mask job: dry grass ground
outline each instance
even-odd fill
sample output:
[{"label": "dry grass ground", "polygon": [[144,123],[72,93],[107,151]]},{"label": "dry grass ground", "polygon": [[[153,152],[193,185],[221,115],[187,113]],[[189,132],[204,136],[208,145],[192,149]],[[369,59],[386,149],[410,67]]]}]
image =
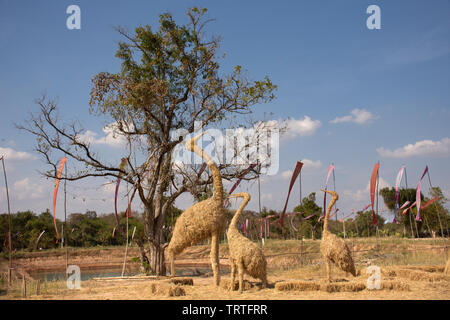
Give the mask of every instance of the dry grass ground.
[{"label": "dry grass ground", "polygon": [[[90,280],[82,281],[80,290],[68,290],[65,281],[50,281],[41,283],[41,295],[35,296],[35,282],[29,281],[27,299],[165,299],[190,300],[243,299],[265,300],[330,299],[387,299],[394,300],[439,299],[450,300],[450,276],[443,273],[447,260],[447,253],[441,246],[449,244],[449,240],[420,240],[384,239],[378,241],[378,249],[374,239],[347,240],[354,254],[356,267],[361,273],[355,278],[333,267],[333,278],[337,281],[325,287],[326,272],[324,264],[318,252],[320,241],[305,241],[303,248],[303,256],[298,255],[299,249],[299,241],[268,241],[263,249],[268,261],[268,288],[260,289],[260,282],[246,277],[245,290],[241,295],[236,291],[229,291],[229,274],[222,275],[221,287],[215,287],[211,276],[194,276],[182,279],[177,283],[171,283],[168,279],[114,280]],[[364,287],[369,276],[366,272],[367,267],[373,264],[381,267],[381,290],[370,290]],[[181,256],[182,261],[199,261],[209,257],[209,245],[196,246]],[[6,294],[0,294],[0,299],[21,299],[21,283],[17,282]],[[220,245],[221,262],[225,264],[228,251],[226,245]],[[50,259],[49,255],[40,259]],[[284,284],[285,290],[279,290]],[[6,284],[3,278],[3,289]]]}]

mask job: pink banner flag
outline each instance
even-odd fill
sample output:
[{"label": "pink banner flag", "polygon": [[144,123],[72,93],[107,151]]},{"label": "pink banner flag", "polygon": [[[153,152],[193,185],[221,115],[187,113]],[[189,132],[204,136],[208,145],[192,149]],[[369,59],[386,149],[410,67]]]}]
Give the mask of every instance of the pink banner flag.
[{"label": "pink banner flag", "polygon": [[410,205],[412,206],[410,206],[404,210],[403,210],[402,214],[405,215],[408,210],[409,210],[416,205],[416,202],[415,202]]},{"label": "pink banner flag", "polygon": [[56,242],[58,242],[58,238],[60,237],[56,224],[56,211],[55,213],[56,206],[56,202],[58,190],[60,179],[65,163],[67,159],[66,157],[63,157],[60,163],[60,165],[59,169],[57,173],[57,176],[55,184],[53,199],[53,214],[54,226],[56,233],[57,238]]},{"label": "pink banner flag", "polygon": [[[333,172],[334,168],[334,165],[330,165],[328,169],[325,185],[324,190],[327,190],[327,185],[332,172]],[[326,215],[325,214],[326,208],[326,198],[327,194],[328,193],[324,192],[323,210],[322,216]]]},{"label": "pink banner flag", "polygon": [[420,215],[421,199],[421,190],[420,192],[421,186],[421,182],[424,176],[428,171],[428,167],[427,165],[419,181],[416,191],[416,200],[417,214],[416,219],[417,221],[421,221]]},{"label": "pink banner flag", "polygon": [[406,201],[399,209],[403,209],[410,204],[410,201]]}]

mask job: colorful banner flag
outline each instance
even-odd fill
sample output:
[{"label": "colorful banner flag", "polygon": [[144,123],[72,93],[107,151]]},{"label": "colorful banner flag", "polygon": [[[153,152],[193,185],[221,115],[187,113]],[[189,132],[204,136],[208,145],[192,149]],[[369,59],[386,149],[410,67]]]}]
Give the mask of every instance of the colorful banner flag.
[{"label": "colorful banner flag", "polygon": [[393,223],[396,223],[396,217],[398,213],[399,207],[399,192],[402,179],[404,171],[405,171],[405,166],[402,166],[400,170],[397,175],[395,185],[395,201],[394,218]]},{"label": "colorful banner flag", "polygon": [[370,183],[370,195],[372,211],[372,224],[377,226],[378,222],[375,215],[374,206],[374,202],[376,187],[377,182],[378,178],[378,172],[380,164],[377,162],[374,167],[371,178]]},{"label": "colorful banner flag", "polygon": [[[327,176],[325,184],[324,190],[327,190],[327,185],[332,172],[333,172],[334,168],[334,165],[330,165],[328,169]],[[322,218],[325,214],[326,210],[326,198],[327,194],[325,191],[324,193],[323,209]]]},{"label": "colorful banner flag", "polygon": [[421,221],[420,215],[421,199],[421,192],[420,190],[421,186],[421,182],[424,176],[428,171],[428,167],[427,165],[419,181],[416,191],[416,202],[417,212],[416,221]]},{"label": "colorful banner flag", "polygon": [[61,175],[67,158],[64,156],[61,160],[58,172],[57,171],[57,176],[55,184],[54,192],[53,197],[53,211],[54,225],[56,233],[57,239],[56,241],[58,242],[58,238],[60,237],[56,224],[56,211],[55,213],[56,208],[56,204],[58,189]]},{"label": "colorful banner flag", "polygon": [[290,181],[290,184],[287,196],[284,207],[279,220],[281,226],[283,226],[283,222],[285,213],[287,206],[290,194],[294,184],[298,176],[299,175],[303,165],[303,163],[299,161],[297,161],[295,168]]}]

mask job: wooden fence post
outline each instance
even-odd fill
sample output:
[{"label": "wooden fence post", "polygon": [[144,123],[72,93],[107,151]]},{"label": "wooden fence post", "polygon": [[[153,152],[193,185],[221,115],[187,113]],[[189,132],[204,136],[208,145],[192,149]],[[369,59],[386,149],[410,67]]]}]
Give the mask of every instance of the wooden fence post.
[{"label": "wooden fence post", "polygon": [[22,275],[22,298],[26,298],[26,282],[25,277],[26,276]]},{"label": "wooden fence post", "polygon": [[36,285],[36,295],[40,295],[40,279],[38,279]]},{"label": "wooden fence post", "polygon": [[300,261],[302,268],[303,266],[303,237],[301,238],[300,249]]}]

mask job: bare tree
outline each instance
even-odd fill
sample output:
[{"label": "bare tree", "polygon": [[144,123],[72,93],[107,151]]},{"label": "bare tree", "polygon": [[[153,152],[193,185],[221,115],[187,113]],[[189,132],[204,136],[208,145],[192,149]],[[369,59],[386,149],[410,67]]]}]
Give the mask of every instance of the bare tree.
[{"label": "bare tree", "polygon": [[[261,81],[250,81],[240,66],[236,66],[231,74],[224,76],[220,74],[217,60],[219,39],[215,38],[205,39],[203,29],[209,20],[205,18],[206,9],[192,8],[186,12],[190,22],[184,26],[177,25],[170,14],[160,14],[160,28],[156,33],[148,26],[136,28],[133,36],[120,27],[116,29],[126,40],[120,43],[116,56],[122,60],[122,71],[116,74],[103,72],[93,76],[90,104],[91,113],[112,119],[111,130],[126,143],[125,155],[126,165],[120,165],[120,158],[104,160],[93,148],[92,144],[86,137],[86,132],[78,122],[62,123],[59,118],[56,103],[43,97],[36,101],[40,108],[24,125],[16,125],[21,129],[28,131],[36,137],[36,150],[51,168],[41,174],[47,177],[56,178],[58,161],[63,153],[79,165],[78,170],[61,179],[78,180],[90,177],[120,178],[133,186],[133,194],[137,193],[145,209],[143,235],[135,240],[140,247],[141,261],[149,265],[149,272],[165,275],[164,250],[168,242],[162,231],[167,211],[181,194],[188,192],[198,196],[199,186],[209,186],[213,179],[207,172],[199,174],[200,165],[178,165],[173,156],[173,151],[183,140],[187,134],[193,133],[197,122],[203,127],[222,127],[226,121],[229,126],[251,126],[257,132],[263,132],[268,122],[251,122],[245,115],[251,115],[251,106],[273,100],[276,87],[267,77]],[[222,163],[218,166],[223,178],[229,180],[241,176],[247,166]],[[256,178],[264,164],[260,163],[244,179],[250,180]],[[184,133],[174,140],[175,130],[180,130]],[[245,145],[250,145],[258,138],[255,134]],[[238,155],[240,150],[235,149],[233,154]]]}]

